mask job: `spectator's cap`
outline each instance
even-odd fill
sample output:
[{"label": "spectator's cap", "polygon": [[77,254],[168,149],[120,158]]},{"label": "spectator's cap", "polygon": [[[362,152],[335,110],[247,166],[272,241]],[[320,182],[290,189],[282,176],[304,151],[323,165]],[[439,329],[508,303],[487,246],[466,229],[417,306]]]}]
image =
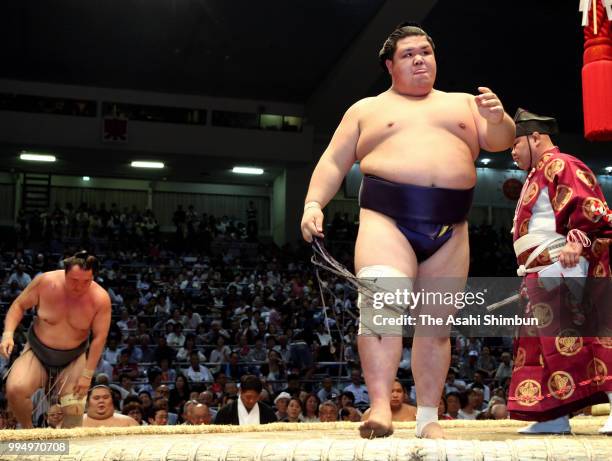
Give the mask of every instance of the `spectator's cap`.
[{"label": "spectator's cap", "polygon": [[479,354],[478,353],[476,350],[471,350],[468,355],[471,356],[478,357]]},{"label": "spectator's cap", "polygon": [[291,395],[289,393],[285,392],[281,392],[274,400],[274,404],[276,404],[279,400],[284,399],[289,400],[291,399]]}]

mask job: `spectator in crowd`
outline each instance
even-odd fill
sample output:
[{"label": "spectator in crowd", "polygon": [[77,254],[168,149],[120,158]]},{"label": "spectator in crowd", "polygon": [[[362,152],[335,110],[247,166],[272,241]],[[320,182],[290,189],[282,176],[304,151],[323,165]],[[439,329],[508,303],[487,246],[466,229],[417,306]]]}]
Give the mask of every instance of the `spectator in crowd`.
[{"label": "spectator in crowd", "polygon": [[512,365],[511,356],[509,352],[503,352],[501,355],[501,362],[499,365],[495,374],[495,379],[498,383],[502,383],[507,379],[511,378],[512,374]]},{"label": "spectator in crowd", "polygon": [[286,422],[295,423],[304,422],[303,413],[303,403],[299,398],[293,397],[289,400],[287,407],[287,416],[281,422]]},{"label": "spectator in crowd", "polygon": [[24,290],[27,286],[32,280],[31,276],[25,272],[25,268],[23,264],[18,264],[15,270],[9,277],[7,283],[9,285],[15,283],[20,290]]},{"label": "spectator in crowd", "polygon": [[141,404],[137,402],[132,402],[123,405],[122,414],[128,416],[132,418],[136,421],[138,425],[148,425],[143,419],[143,410]]},{"label": "spectator in crowd", "polygon": [[319,406],[321,402],[317,395],[313,393],[307,395],[305,399],[303,404],[302,419],[305,422],[319,422]]},{"label": "spectator in crowd", "polygon": [[331,400],[327,400],[322,403],[319,407],[319,418],[320,422],[333,422],[337,421],[338,415],[338,408],[336,404]]},{"label": "spectator in crowd", "polygon": [[115,414],[115,409],[112,398],[110,388],[103,385],[97,385],[90,389],[87,401],[87,412],[83,418],[83,427],[97,427],[104,426],[108,427],[119,426],[134,426],[139,424],[133,418],[120,414]]},{"label": "spectator in crowd", "polygon": [[351,372],[351,384],[344,388],[343,392],[350,392],[355,396],[355,405],[365,404],[369,404],[369,397],[367,388],[362,382],[361,369],[353,369]]},{"label": "spectator in crowd", "polygon": [[215,424],[247,425],[252,424],[266,424],[278,421],[273,410],[265,404],[259,401],[259,397],[263,387],[261,381],[256,376],[250,375],[246,375],[241,378],[241,382],[239,398],[234,402],[220,409],[215,418]]},{"label": "spectator in crowd", "polygon": [[276,416],[279,421],[284,420],[287,416],[287,406],[291,397],[290,393],[285,392],[281,392],[274,400],[274,404],[276,408]]},{"label": "spectator in crowd", "polygon": [[195,425],[206,425],[211,424],[212,416],[209,408],[206,404],[196,403],[191,410],[191,419],[190,424]]},{"label": "spectator in crowd", "polygon": [[330,400],[335,400],[340,394],[337,388],[334,387],[332,377],[326,376],[322,382],[322,387],[317,393],[318,398],[323,402]]},{"label": "spectator in crowd", "polygon": [[63,416],[62,407],[57,403],[50,406],[47,412],[46,417],[46,423],[47,427],[51,428],[58,429],[62,428]]},{"label": "spectator in crowd", "polygon": [[453,419],[459,419],[459,412],[461,409],[461,395],[457,392],[451,392],[446,395],[446,415]]},{"label": "spectator in crowd", "polygon": [[472,389],[466,392],[467,398],[465,403],[459,411],[458,414],[458,419],[475,420],[480,412],[477,408],[480,406],[479,399],[477,394],[479,390]]},{"label": "spectator in crowd", "polygon": [[199,355],[198,351],[193,351],[190,356],[190,367],[182,371],[190,382],[197,383],[210,383],[214,381],[213,376],[209,369],[205,366],[200,364]]}]

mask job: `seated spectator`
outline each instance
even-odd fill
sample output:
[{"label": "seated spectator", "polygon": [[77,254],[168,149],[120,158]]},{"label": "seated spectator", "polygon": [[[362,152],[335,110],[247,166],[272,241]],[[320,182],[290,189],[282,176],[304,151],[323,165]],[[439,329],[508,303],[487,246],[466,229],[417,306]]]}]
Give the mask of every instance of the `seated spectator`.
[{"label": "seated spectator", "polygon": [[447,402],[445,396],[442,396],[439,403],[438,408],[438,420],[452,420],[453,418],[447,415]]},{"label": "seated spectator", "polygon": [[107,427],[130,426],[134,426],[139,424],[132,418],[121,414],[115,414],[115,408],[113,402],[110,388],[103,385],[97,385],[90,389],[87,401],[87,412],[83,418],[83,427],[98,427],[103,426]]},{"label": "seated spectator", "polygon": [[[416,421],[416,407],[406,404],[406,392],[404,386],[396,379],[392,387],[390,404],[392,415],[392,421],[396,421],[400,422],[405,421]],[[369,416],[370,410],[369,408],[363,415],[362,420],[366,420]]]},{"label": "seated spectator", "polygon": [[173,324],[173,329],[171,333],[166,336],[167,345],[174,348],[180,348],[184,345],[186,338],[183,332],[183,326],[181,322],[177,322]]},{"label": "seated spectator", "polygon": [[[225,343],[225,338],[221,336],[217,340],[217,346],[211,351],[210,355],[209,362],[214,363],[225,363],[229,362],[229,358],[231,351],[229,347]],[[216,366],[211,368],[213,373],[217,373],[221,368],[220,366]]]},{"label": "seated spectator", "polygon": [[227,376],[233,379],[239,380],[242,375],[249,374],[249,368],[246,366],[239,363],[239,358],[238,353],[232,352],[230,355],[229,362],[222,368]]},{"label": "seated spectator", "polygon": [[497,362],[495,358],[491,355],[489,347],[484,346],[482,349],[480,357],[478,359],[477,366],[478,370],[486,374],[486,378],[492,378],[496,372],[497,366]]},{"label": "seated spectator", "polygon": [[463,392],[466,388],[466,383],[462,380],[456,378],[457,373],[455,369],[451,367],[448,372],[447,375],[444,392],[447,395],[452,392]]},{"label": "seated spectator", "polygon": [[196,403],[191,410],[191,418],[190,425],[206,425],[211,424],[212,416],[209,408],[206,404]]},{"label": "seated spectator", "polygon": [[473,377],[473,382],[467,386],[467,389],[477,388],[481,388],[483,391],[483,398],[485,402],[489,402],[491,398],[491,392],[489,386],[486,385],[483,380],[483,372],[479,371],[475,371]]},{"label": "seated spectator", "polygon": [[142,407],[139,403],[135,402],[131,402],[123,405],[122,414],[128,416],[132,418],[140,425],[148,425],[143,419],[143,411]]},{"label": "seated spectator", "polygon": [[256,376],[250,375],[246,375],[241,378],[241,382],[239,398],[231,404],[227,405],[220,409],[215,418],[214,424],[244,425],[253,424],[266,424],[278,421],[273,410],[265,404],[259,401],[259,397],[262,389],[262,383]]},{"label": "seated spectator", "polygon": [[209,369],[205,366],[200,364],[198,352],[196,351],[191,353],[190,358],[190,367],[182,371],[191,383],[203,383],[207,382],[209,383],[214,381],[212,374]]},{"label": "seated spectator", "polygon": [[476,390],[472,389],[472,390],[467,391],[467,401],[458,412],[458,419],[475,420],[480,412],[477,408],[479,405],[479,401]]},{"label": "seated spectator", "polygon": [[511,356],[509,352],[503,352],[501,355],[501,362],[498,367],[494,377],[495,381],[503,386],[504,381],[511,378],[513,365],[512,364]]},{"label": "seated spectator", "polygon": [[274,403],[277,411],[275,413],[278,420],[280,421],[284,420],[287,416],[287,406],[292,396],[286,392],[282,392],[275,398]]},{"label": "seated spectator", "polygon": [[170,362],[168,358],[163,358],[159,363],[161,371],[161,378],[162,382],[175,382],[177,374],[175,369],[170,368]]},{"label": "seated spectator", "polygon": [[492,406],[490,412],[491,418],[497,420],[507,419],[509,414],[508,411],[506,404],[502,403],[499,403]]},{"label": "seated spectator", "polygon": [[150,417],[153,417],[152,411],[153,407],[153,401],[150,392],[141,390],[138,395],[138,397],[141,403],[141,407],[143,416],[143,421],[146,423]]},{"label": "seated spectator", "polygon": [[461,408],[461,395],[457,392],[452,392],[447,394],[446,395],[446,415],[453,419],[459,419],[459,412]]},{"label": "seated spectator", "polygon": [[9,277],[6,283],[10,286],[11,284],[15,283],[19,289],[23,291],[32,280],[31,276],[25,272],[25,266],[22,264],[18,264],[15,270]]},{"label": "seated spectator", "polygon": [[350,392],[355,396],[355,405],[365,404],[369,404],[369,396],[367,388],[362,382],[361,370],[356,368],[351,371],[351,384],[344,388],[343,392]]},{"label": "seated spectator", "polygon": [[116,365],[119,357],[120,351],[118,348],[118,342],[116,337],[109,335],[106,348],[105,348],[102,356],[104,360],[105,360],[112,366]]},{"label": "seated spectator", "polygon": [[333,422],[337,421],[338,413],[338,409],[336,404],[332,400],[327,400],[322,403],[319,407],[319,418],[320,422]]},{"label": "seated spectator", "polygon": [[155,362],[161,364],[162,360],[167,360],[169,365],[174,360],[176,355],[176,351],[171,347],[167,343],[166,338],[162,333],[158,339],[157,347],[154,354]]},{"label": "seated spectator", "polygon": [[120,379],[120,375],[124,374],[133,379],[137,378],[139,373],[138,364],[129,361],[129,352],[126,350],[122,350],[119,356],[119,360],[113,369],[113,381],[117,381]]},{"label": "seated spectator", "polygon": [[[178,424],[178,414],[173,412],[169,411],[168,399],[164,397],[158,397],[154,398],[153,409],[153,418],[148,421],[156,420],[157,416],[157,412],[160,410],[164,410],[165,414],[162,415],[166,422],[163,424],[174,425]],[[160,425],[159,423],[156,425]]]},{"label": "seated spectator", "polygon": [[319,409],[320,401],[316,394],[309,394],[306,398],[303,405],[302,420],[304,422],[319,422],[319,415],[318,413]]},{"label": "seated spectator", "polygon": [[303,405],[300,399],[294,397],[290,399],[290,400],[287,406],[287,416],[281,422],[299,423],[304,421],[303,416]]},{"label": "seated spectator", "polygon": [[205,354],[195,348],[195,335],[189,333],[186,337],[184,345],[179,350],[175,358],[179,361],[188,361],[192,352],[197,352],[200,362],[206,362],[206,358]]},{"label": "seated spectator", "polygon": [[322,388],[318,391],[317,395],[320,400],[324,402],[328,400],[333,400],[337,398],[340,394],[337,388],[333,387],[333,381],[331,377],[328,376],[323,379],[322,384]]},{"label": "seated spectator", "polygon": [[169,408],[174,412],[178,413],[185,403],[189,401],[191,392],[190,385],[186,377],[182,374],[178,374],[174,383],[174,387],[170,390],[169,397]]},{"label": "seated spectator", "polygon": [[63,416],[63,412],[61,406],[58,404],[54,404],[49,407],[46,416],[46,423],[47,427],[51,428],[58,429],[62,428]]},{"label": "seated spectator", "polygon": [[342,414],[339,415],[341,420],[346,420],[356,422],[361,421],[362,417],[362,414],[354,405],[355,398],[352,392],[346,391],[341,394],[340,399],[340,410],[345,410],[344,414],[348,414],[348,419],[342,419]]},{"label": "seated spectator", "polygon": [[149,425],[162,426],[168,425],[169,421],[169,414],[167,410],[163,408],[158,408],[154,410],[154,416],[151,418],[149,418]]}]

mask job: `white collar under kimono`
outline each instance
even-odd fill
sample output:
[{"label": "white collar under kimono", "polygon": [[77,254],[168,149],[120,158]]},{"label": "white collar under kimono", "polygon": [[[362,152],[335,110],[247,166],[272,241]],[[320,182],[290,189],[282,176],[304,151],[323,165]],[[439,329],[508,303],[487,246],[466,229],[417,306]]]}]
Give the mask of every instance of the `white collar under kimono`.
[{"label": "white collar under kimono", "polygon": [[257,402],[249,413],[247,410],[239,395],[238,399],[238,411],[239,425],[260,424],[260,417],[259,406]]}]

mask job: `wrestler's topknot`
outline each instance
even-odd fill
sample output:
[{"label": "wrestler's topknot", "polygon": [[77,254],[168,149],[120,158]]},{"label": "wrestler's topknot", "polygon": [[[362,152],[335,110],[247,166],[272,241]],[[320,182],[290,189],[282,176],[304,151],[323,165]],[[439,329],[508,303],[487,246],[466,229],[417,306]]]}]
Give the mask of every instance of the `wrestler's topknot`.
[{"label": "wrestler's topknot", "polygon": [[387,70],[385,62],[387,60],[392,60],[396,49],[397,42],[401,39],[411,36],[424,36],[428,41],[433,49],[436,49],[432,39],[417,23],[411,22],[403,22],[396,27],[396,28],[385,41],[379,53],[379,62],[381,66],[385,71]]}]

